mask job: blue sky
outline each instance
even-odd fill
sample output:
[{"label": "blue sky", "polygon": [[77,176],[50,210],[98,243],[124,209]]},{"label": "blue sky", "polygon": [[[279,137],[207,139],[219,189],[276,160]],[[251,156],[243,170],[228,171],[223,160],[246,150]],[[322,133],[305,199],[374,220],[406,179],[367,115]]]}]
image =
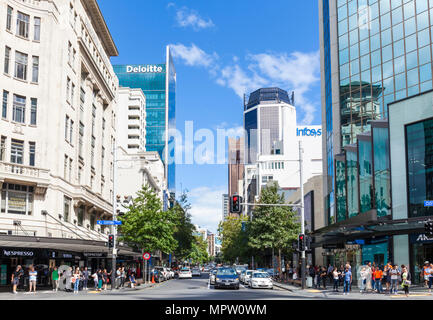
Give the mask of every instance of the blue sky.
[{"label": "blue sky", "polygon": [[[112,64],[143,64],[164,63],[165,45],[172,45],[177,74],[176,103],[176,126],[183,133],[186,121],[194,121],[194,130],[224,128],[237,132],[242,125],[242,95],[262,87],[277,86],[289,91],[294,90],[298,122],[304,124],[321,124],[320,97],[320,69],[317,1],[279,0],[218,0],[153,1],[149,0],[105,1],[100,0],[99,4],[119,51],[119,56],[112,58]],[[227,165],[217,164],[176,165],[176,186],[178,193],[181,189],[188,189],[192,210],[193,222],[215,232],[222,213],[222,193],[227,192]]]}]

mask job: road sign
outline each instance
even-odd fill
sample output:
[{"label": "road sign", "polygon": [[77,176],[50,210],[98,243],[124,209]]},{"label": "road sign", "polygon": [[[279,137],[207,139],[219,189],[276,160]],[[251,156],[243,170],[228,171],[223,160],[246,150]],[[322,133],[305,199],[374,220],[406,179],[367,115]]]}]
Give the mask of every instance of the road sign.
[{"label": "road sign", "polygon": [[424,207],[433,207],[433,201],[431,200],[425,200],[424,203]]},{"label": "road sign", "polygon": [[97,225],[120,225],[123,223],[120,221],[104,220],[97,220]]},{"label": "road sign", "polygon": [[145,260],[149,260],[151,258],[151,254],[147,252],[143,254],[143,259]]}]

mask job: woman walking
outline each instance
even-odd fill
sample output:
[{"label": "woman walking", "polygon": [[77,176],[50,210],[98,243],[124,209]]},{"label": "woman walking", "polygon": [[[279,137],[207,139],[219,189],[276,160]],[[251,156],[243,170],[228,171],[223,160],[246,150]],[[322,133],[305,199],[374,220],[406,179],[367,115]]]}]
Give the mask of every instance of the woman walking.
[{"label": "woman walking", "polygon": [[337,269],[335,266],[332,273],[333,279],[333,284],[334,282],[333,288],[334,292],[338,292],[339,281],[340,273],[340,271],[339,273]]},{"label": "woman walking", "polygon": [[101,269],[98,269],[97,274],[98,283],[98,287],[97,291],[101,291],[102,290],[103,280],[103,273]]},{"label": "woman walking", "polygon": [[37,275],[37,271],[35,271],[34,266],[32,266],[30,267],[29,276],[29,293],[31,293],[33,287],[33,292],[36,293],[36,289]]},{"label": "woman walking", "polygon": [[362,293],[366,291],[366,287],[367,271],[365,266],[364,265],[361,269],[360,274],[360,292]]},{"label": "woman walking", "polygon": [[51,277],[52,281],[53,291],[57,292],[58,291],[59,281],[59,277],[58,268],[55,266],[52,272]]},{"label": "woman walking", "polygon": [[104,269],[102,276],[103,274],[103,281],[104,289],[102,290],[106,291],[107,289],[108,280],[109,276],[106,269]]},{"label": "woman walking", "polygon": [[81,273],[79,268],[77,267],[75,270],[74,275],[73,273],[72,281],[74,285],[74,294],[79,292],[79,286],[81,277]]}]

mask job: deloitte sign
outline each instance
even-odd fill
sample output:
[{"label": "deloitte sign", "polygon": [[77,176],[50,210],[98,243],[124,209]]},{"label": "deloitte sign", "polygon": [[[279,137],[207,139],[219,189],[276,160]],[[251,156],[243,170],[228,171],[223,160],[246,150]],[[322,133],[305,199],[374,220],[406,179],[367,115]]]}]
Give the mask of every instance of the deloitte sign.
[{"label": "deloitte sign", "polygon": [[128,65],[127,67],[126,65],[126,72],[129,73],[162,73],[163,71],[163,67],[161,66],[154,65],[136,66],[132,66]]},{"label": "deloitte sign", "polygon": [[296,132],[297,134],[297,136],[307,136],[318,137],[322,135],[322,129],[314,129],[306,127],[302,129],[297,128]]}]

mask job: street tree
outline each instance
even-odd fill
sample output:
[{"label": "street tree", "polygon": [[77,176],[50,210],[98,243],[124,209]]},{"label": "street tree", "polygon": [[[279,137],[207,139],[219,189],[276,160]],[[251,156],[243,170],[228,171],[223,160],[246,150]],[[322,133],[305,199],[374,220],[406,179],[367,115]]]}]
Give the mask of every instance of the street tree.
[{"label": "street tree", "polygon": [[198,263],[201,264],[205,263],[209,261],[208,246],[208,242],[205,240],[200,236],[193,235],[194,239],[190,253],[188,257],[190,259],[191,259],[194,264]]},{"label": "street tree", "polygon": [[137,197],[133,199],[132,204],[128,207],[128,211],[124,215],[120,217],[122,224],[119,229],[121,235],[120,240],[125,242],[129,245],[145,251],[153,252],[157,250],[167,254],[173,252],[177,245],[177,241],[174,237],[174,231],[176,224],[176,217],[172,210],[163,211],[162,202],[153,189],[146,185],[137,193]]},{"label": "street tree", "polygon": [[244,216],[239,217],[235,216],[228,216],[224,221],[220,222],[218,230],[219,235],[222,240],[222,244],[221,248],[222,256],[223,260],[227,262],[240,262],[238,261],[247,262],[248,260],[248,249],[247,245],[248,239],[246,229],[247,231],[248,218]]},{"label": "street tree", "polygon": [[194,242],[196,241],[193,235],[194,230],[194,226],[191,222],[191,216],[189,212],[191,206],[187,199],[187,194],[185,191],[171,209],[176,219],[176,224],[174,230],[174,237],[177,242],[176,250],[175,248],[174,254],[177,259],[183,261],[189,256],[193,249]]}]

